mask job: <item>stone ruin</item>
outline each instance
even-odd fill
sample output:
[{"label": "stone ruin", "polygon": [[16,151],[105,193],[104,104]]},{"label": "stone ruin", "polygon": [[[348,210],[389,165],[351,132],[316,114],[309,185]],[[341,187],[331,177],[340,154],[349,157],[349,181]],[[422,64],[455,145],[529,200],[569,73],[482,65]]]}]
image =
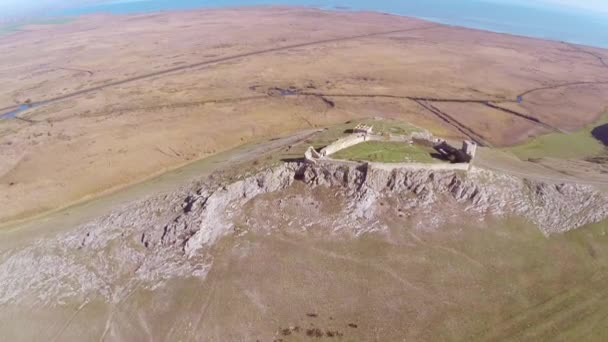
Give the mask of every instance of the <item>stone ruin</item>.
[{"label": "stone ruin", "polygon": [[316,160],[320,159],[323,157],[320,153],[315,150],[313,146],[309,146],[304,155],[305,156],[305,160],[313,162],[316,162]]},{"label": "stone ruin", "polygon": [[474,158],[476,153],[477,147],[477,143],[470,141],[464,141],[461,149],[452,146],[444,140],[440,140],[432,146],[443,158],[453,163],[470,163]]},{"label": "stone ruin", "polygon": [[356,126],[355,127],[353,130],[354,133],[371,134],[373,134],[373,126],[371,126],[360,123]]},{"label": "stone ruin", "polygon": [[[390,136],[388,139],[392,141],[421,145],[433,148],[443,158],[454,164],[460,164],[469,163],[474,159],[477,148],[477,143],[470,141],[463,141],[462,148],[459,149],[450,145],[447,141],[433,137],[429,131],[423,132],[415,132],[410,135],[404,136]],[[383,141],[388,138],[373,134],[373,126],[365,125],[360,123],[353,129],[352,134],[337,140],[317,152],[311,145],[306,151],[304,156],[306,160],[314,163],[319,160],[327,158],[328,156],[346,148],[368,141],[376,140]]]},{"label": "stone ruin", "polygon": [[477,149],[477,145],[475,142],[466,140],[464,142],[463,140],[463,145],[462,149],[469,157],[470,155],[470,160],[474,159]]}]

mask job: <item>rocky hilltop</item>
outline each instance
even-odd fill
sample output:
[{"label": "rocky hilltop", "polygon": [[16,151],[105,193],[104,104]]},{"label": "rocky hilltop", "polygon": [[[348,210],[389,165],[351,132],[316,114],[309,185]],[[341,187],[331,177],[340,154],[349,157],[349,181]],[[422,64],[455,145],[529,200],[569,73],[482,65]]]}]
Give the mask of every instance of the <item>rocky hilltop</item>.
[{"label": "rocky hilltop", "polygon": [[[351,213],[358,217],[374,217],[380,199],[391,198],[402,202],[401,212],[421,210],[432,210],[438,215],[455,203],[460,204],[462,210],[484,215],[521,215],[536,224],[545,234],[560,233],[608,218],[608,196],[588,186],[569,184],[548,184],[526,180],[482,170],[475,170],[469,173],[454,171],[412,170],[398,169],[390,171],[374,168],[366,164],[361,165],[330,163],[317,165],[294,163],[288,163],[233,183],[209,188],[203,187],[186,195],[178,209],[173,209],[177,214],[169,223],[160,225],[152,219],[141,222],[129,222],[131,226],[148,226],[142,232],[141,241],[146,248],[157,246],[179,246],[188,255],[192,255],[203,246],[211,244],[234,228],[232,221],[235,214],[250,200],[261,194],[272,193],[285,189],[298,181],[313,189],[320,186],[334,188],[344,193],[350,202]],[[164,211],[162,207],[155,211]]]},{"label": "rocky hilltop", "polygon": [[113,213],[49,240],[39,241],[26,248],[7,252],[2,257],[0,267],[0,303],[22,302],[56,304],[69,297],[86,298],[98,295],[111,302],[121,302],[135,287],[148,286],[152,288],[175,276],[204,277],[214,261],[210,251],[217,239],[230,234],[243,234],[249,230],[294,228],[303,230],[320,227],[328,232],[356,235],[371,231],[382,231],[390,221],[409,220],[418,229],[438,229],[444,224],[458,223],[463,216],[482,220],[490,216],[520,216],[536,224],[544,234],[560,233],[606,219],[608,215],[608,196],[591,187],[571,184],[547,184],[476,169],[470,171],[386,170],[365,165],[329,163],[323,164],[286,163],[260,172],[252,176],[228,183],[211,178],[203,183],[198,182],[171,193],[149,198],[118,209]]}]

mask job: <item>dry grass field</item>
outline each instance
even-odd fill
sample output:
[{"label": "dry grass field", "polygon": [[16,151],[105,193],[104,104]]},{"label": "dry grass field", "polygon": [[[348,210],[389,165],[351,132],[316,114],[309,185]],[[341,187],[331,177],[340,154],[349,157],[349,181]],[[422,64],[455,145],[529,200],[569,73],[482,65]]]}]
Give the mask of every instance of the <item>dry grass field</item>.
[{"label": "dry grass field", "polygon": [[[336,232],[334,226],[320,224],[305,228],[297,224],[286,226],[283,219],[305,220],[315,213],[314,204],[322,204],[326,218],[334,218],[342,202],[333,188],[309,190],[303,186],[295,186],[281,192],[259,196],[244,207],[240,219],[247,233],[224,238],[211,250],[213,265],[205,279],[197,277],[175,278],[156,288],[133,286],[124,300],[111,302],[94,297],[68,297],[61,305],[39,306],[34,295],[18,304],[4,304],[0,313],[0,332],[10,341],[38,340],[43,336],[63,341],[101,340],[109,341],[176,340],[229,341],[435,341],[571,340],[602,341],[606,339],[607,307],[605,270],[608,262],[607,225],[597,226],[549,237],[542,235],[534,226],[516,219],[476,221],[463,212],[453,213],[452,224],[435,229],[414,228],[418,218],[402,219],[387,206],[385,218],[391,230],[381,233],[369,233],[353,239],[348,232]],[[130,271],[110,285],[118,293],[133,279]],[[82,262],[99,263],[100,256],[85,249],[77,255]],[[283,204],[282,215],[267,215]],[[58,252],[44,249],[39,252],[50,257]],[[116,259],[115,272],[125,271]],[[273,224],[283,227],[274,231]]]},{"label": "dry grass field", "polygon": [[509,146],[554,130],[575,131],[596,121],[606,109],[608,94],[608,53],[604,50],[446,26],[415,19],[372,13],[331,12],[297,8],[209,10],[126,16],[88,16],[60,25],[35,25],[0,37],[0,114],[28,101],[50,103],[20,114],[18,118],[0,121],[0,222],[21,219],[130,184],[191,162],[243,144],[309,128],[335,124],[358,118],[377,116],[402,119],[446,137],[469,137],[489,146]]}]

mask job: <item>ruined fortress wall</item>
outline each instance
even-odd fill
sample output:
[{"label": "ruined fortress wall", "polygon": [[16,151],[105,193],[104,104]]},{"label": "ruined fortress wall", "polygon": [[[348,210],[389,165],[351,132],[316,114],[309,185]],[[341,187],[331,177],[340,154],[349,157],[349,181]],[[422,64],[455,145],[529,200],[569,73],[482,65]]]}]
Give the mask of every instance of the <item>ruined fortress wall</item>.
[{"label": "ruined fortress wall", "polygon": [[325,164],[340,165],[360,165],[367,164],[370,168],[390,171],[403,169],[412,170],[430,170],[443,171],[441,170],[450,171],[468,171],[472,166],[468,163],[444,164],[416,163],[385,163],[365,162],[361,162],[345,160],[339,160],[329,158],[320,160],[318,161]]},{"label": "ruined fortress wall", "polygon": [[327,146],[320,151],[322,155],[328,156],[335,153],[339,151],[366,141],[379,141],[402,142],[407,143],[411,142],[411,137],[407,136],[391,136],[387,137],[379,135],[375,135],[371,134],[370,135],[360,134],[353,134],[346,137],[339,139],[331,144]]},{"label": "ruined fortress wall", "polygon": [[341,150],[358,144],[366,141],[365,135],[361,134],[362,135],[355,134],[339,139],[321,150],[321,155],[328,156],[337,152]]},{"label": "ruined fortress wall", "polygon": [[[378,135],[353,134],[346,137],[342,138],[327,146],[320,151],[321,156],[328,156],[339,151],[366,141],[380,141],[411,142],[411,139],[423,139],[430,143],[434,142],[431,139],[423,135],[414,137],[411,136],[389,137]],[[440,164],[424,163],[376,163],[370,162],[367,163],[370,167],[389,171],[401,169],[418,170],[447,170],[452,171],[456,170],[467,171],[471,168],[471,163],[456,163],[452,164],[444,163]],[[327,158],[324,162],[335,164],[362,164],[359,162],[338,160]],[[324,160],[312,155],[312,151],[307,151],[306,158],[310,160]]]},{"label": "ruined fortress wall", "polygon": [[412,143],[412,137],[409,135],[395,135],[397,136],[391,135],[387,135],[389,136],[371,134],[367,136],[367,141],[380,141],[389,142],[408,143]]},{"label": "ruined fortress wall", "polygon": [[420,163],[368,163],[373,168],[380,169],[390,171],[398,169],[425,170],[456,170],[469,171],[470,163],[442,164]]},{"label": "ruined fortress wall", "polygon": [[365,162],[346,160],[342,160],[327,158],[323,158],[325,159],[321,159],[317,160],[317,163],[323,165],[335,165],[354,166],[361,165],[365,164]]}]

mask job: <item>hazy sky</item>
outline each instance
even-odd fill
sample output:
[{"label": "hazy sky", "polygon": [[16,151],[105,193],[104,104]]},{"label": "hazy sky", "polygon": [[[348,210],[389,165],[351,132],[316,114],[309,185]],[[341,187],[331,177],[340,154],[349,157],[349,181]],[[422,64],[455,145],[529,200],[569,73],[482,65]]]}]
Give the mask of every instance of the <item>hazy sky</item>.
[{"label": "hazy sky", "polygon": [[[21,15],[32,11],[55,7],[68,7],[79,4],[98,2],[114,2],[117,0],[0,0],[0,16]],[[589,11],[597,13],[601,12],[608,15],[608,0],[480,0],[482,1],[502,3],[510,3],[529,6],[539,5],[550,6],[563,9],[568,8]],[[348,5],[348,0],[343,0],[344,5]],[[469,1],[467,0],[452,0],[455,1]],[[289,0],[283,1],[288,4]]]},{"label": "hazy sky", "polygon": [[599,10],[604,12],[608,12],[608,0],[544,0],[547,2],[556,4],[560,5],[564,5],[581,8],[586,9],[595,10]]},{"label": "hazy sky", "polygon": [[525,5],[541,5],[550,6],[558,8],[568,8],[591,11],[596,12],[608,13],[608,0],[484,0],[490,2],[511,3]]}]

